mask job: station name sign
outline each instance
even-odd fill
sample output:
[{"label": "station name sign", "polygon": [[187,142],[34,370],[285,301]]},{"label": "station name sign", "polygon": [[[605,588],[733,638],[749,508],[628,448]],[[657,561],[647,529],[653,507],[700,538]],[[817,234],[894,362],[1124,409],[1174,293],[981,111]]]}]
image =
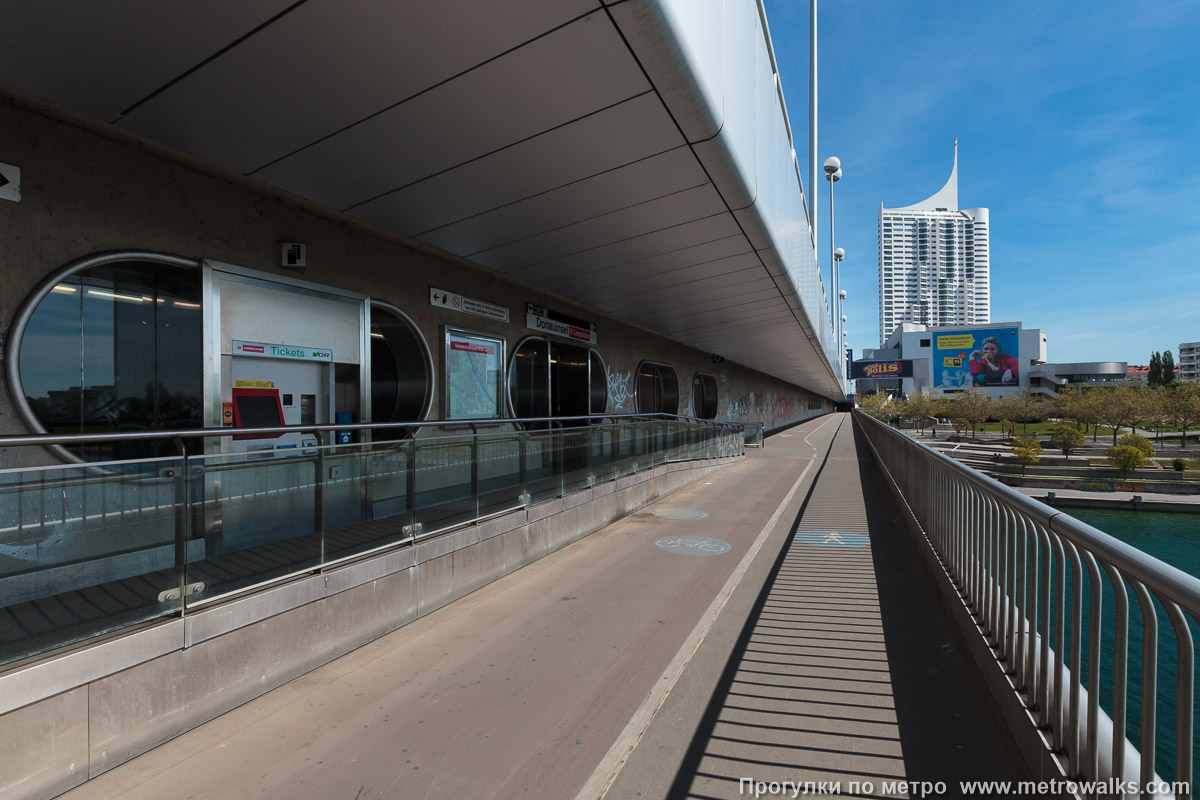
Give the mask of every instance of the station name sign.
[{"label": "station name sign", "polygon": [[309,361],[332,362],[332,353],[330,349],[282,344],[262,343],[233,340],[232,345],[232,355],[241,356]]},{"label": "station name sign", "polygon": [[913,360],[894,360],[892,361],[854,361],[851,366],[851,379],[886,378],[913,377]]},{"label": "station name sign", "polygon": [[595,324],[555,312],[551,312],[544,308],[536,305],[527,303],[526,308],[526,328],[594,345],[597,341],[596,328]]}]

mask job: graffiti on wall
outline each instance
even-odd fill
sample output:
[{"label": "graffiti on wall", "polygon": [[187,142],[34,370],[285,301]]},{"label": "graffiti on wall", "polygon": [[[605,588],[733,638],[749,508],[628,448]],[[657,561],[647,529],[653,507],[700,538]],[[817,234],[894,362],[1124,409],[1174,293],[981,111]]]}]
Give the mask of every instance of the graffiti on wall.
[{"label": "graffiti on wall", "polygon": [[[804,399],[798,400],[790,396],[778,395],[768,392],[760,399],[753,391],[730,400],[726,407],[725,413],[727,420],[748,423],[762,423],[767,430],[813,416],[811,404]],[[818,404],[818,410],[824,405]]]},{"label": "graffiti on wall", "polygon": [[622,410],[632,393],[632,385],[630,381],[632,373],[628,371],[623,373],[617,372],[608,366],[607,371],[607,380],[610,406],[615,410]]}]

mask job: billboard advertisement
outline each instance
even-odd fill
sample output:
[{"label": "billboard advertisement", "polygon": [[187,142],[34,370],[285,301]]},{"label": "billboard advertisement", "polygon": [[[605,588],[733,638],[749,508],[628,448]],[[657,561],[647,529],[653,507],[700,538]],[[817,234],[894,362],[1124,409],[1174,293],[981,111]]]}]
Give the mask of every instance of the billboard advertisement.
[{"label": "billboard advertisement", "polygon": [[1019,328],[981,328],[977,329],[934,334],[932,354],[933,381],[935,386],[942,389],[1018,385],[1019,373]]},{"label": "billboard advertisement", "polygon": [[897,378],[913,376],[913,362],[909,360],[893,360],[889,361],[852,361],[850,379]]}]

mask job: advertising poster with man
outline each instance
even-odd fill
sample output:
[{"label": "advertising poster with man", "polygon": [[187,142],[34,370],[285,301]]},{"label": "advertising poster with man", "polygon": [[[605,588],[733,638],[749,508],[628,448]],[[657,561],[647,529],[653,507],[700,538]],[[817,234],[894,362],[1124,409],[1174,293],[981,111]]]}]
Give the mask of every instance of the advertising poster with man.
[{"label": "advertising poster with man", "polygon": [[964,389],[972,387],[1016,387],[1019,383],[1019,330],[1015,328],[987,328],[935,335],[932,354],[933,380],[936,387],[943,389]]}]

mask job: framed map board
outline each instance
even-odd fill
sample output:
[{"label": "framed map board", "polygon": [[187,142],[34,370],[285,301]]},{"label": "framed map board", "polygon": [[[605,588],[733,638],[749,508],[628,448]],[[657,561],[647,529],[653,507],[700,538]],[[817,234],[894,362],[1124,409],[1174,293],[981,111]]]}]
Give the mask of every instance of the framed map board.
[{"label": "framed map board", "polygon": [[446,419],[463,419],[498,418],[504,416],[503,400],[505,343],[503,339],[471,333],[467,331],[446,327],[445,348],[444,391]]}]

